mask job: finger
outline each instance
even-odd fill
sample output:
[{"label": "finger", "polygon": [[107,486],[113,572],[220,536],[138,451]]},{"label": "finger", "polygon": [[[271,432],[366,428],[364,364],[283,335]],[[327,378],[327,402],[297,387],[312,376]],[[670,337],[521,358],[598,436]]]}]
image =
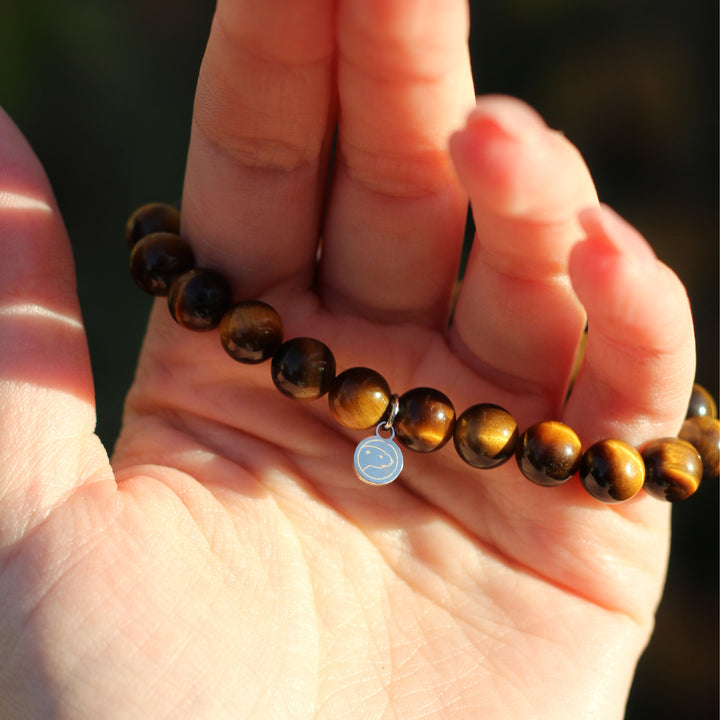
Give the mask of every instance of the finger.
[{"label": "finger", "polygon": [[301,0],[292,3],[219,0],[198,83],[183,197],[183,232],[191,238],[201,262],[222,270],[245,297],[255,297],[271,286],[285,282],[306,287],[312,283],[325,183],[324,162],[327,158],[334,121],[332,87],[334,56],[332,0]]},{"label": "finger", "polygon": [[685,415],[695,370],[695,347],[691,312],[685,289],[675,274],[658,260],[647,243],[638,232],[607,207],[585,211],[580,218],[588,238],[576,246],[571,255],[570,272],[574,288],[588,312],[588,338],[584,361],[568,402],[565,417],[586,444],[608,437],[622,438],[633,444],[677,433]]},{"label": "finger", "polygon": [[464,1],[342,0],[338,13],[338,80],[340,109],[337,153],[321,263],[320,290],[327,305],[373,318],[420,319],[435,324],[445,322],[452,287],[456,277],[466,212],[466,196],[455,176],[446,151],[447,138],[475,102],[467,46],[468,24],[467,7]]},{"label": "finger", "polygon": [[85,480],[110,474],[107,456],[94,433],[95,415],[91,369],[75,287],[72,254],[50,187],[40,165],[22,135],[5,113],[0,110],[0,325],[0,534],[0,544],[9,542],[20,532],[39,521],[66,494]]},{"label": "finger", "polygon": [[576,217],[580,209],[597,203],[595,188],[585,165],[576,149],[560,134],[550,130],[535,112],[520,101],[504,97],[482,98],[463,129],[451,139],[451,151],[458,173],[470,194],[477,231],[454,316],[451,340],[463,357],[484,376],[509,390],[534,392],[553,408],[558,409],[565,396],[574,358],[585,320],[584,312],[573,291],[566,271],[570,249],[581,234]]}]

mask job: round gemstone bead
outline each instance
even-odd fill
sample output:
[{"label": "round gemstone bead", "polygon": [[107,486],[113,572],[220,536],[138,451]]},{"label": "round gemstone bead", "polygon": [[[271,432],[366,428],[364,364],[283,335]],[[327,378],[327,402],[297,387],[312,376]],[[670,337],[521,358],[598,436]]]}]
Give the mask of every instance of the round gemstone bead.
[{"label": "round gemstone bead", "polygon": [[675,502],[686,499],[698,489],[703,473],[702,462],[700,456],[691,444],[678,438],[667,437],[652,441],[644,447],[641,453],[645,466],[645,478],[644,489],[655,498]]},{"label": "round gemstone bead", "polygon": [[704,479],[714,479],[720,475],[720,421],[716,418],[705,416],[697,416],[686,419],[679,433],[679,438],[688,442],[694,447],[700,456],[702,462]]},{"label": "round gemstone bead", "polygon": [[705,388],[698,384],[694,384],[692,391],[686,416],[688,418],[701,416],[715,418],[717,417],[717,406],[712,396]]},{"label": "round gemstone bead", "polygon": [[453,405],[446,395],[433,388],[422,387],[409,390],[399,398],[398,412],[393,426],[399,441],[408,448],[418,452],[432,452],[442,447],[452,437],[455,421],[455,413]]},{"label": "round gemstone bead", "polygon": [[619,440],[607,439],[595,443],[582,456],[579,469],[579,474],[582,485],[591,496],[605,503],[617,503],[626,501],[635,496],[643,486],[645,471],[643,460],[639,452],[628,444]]},{"label": "round gemstone bead", "polygon": [[281,345],[272,358],[271,373],[274,384],[280,392],[289,397],[301,400],[314,400],[327,393],[335,376],[336,365],[333,354],[325,344],[316,339],[304,337],[299,337],[287,341]]},{"label": "round gemstone bead", "polygon": [[505,409],[493,404],[479,404],[466,409],[457,419],[453,436],[456,451],[465,462],[474,467],[485,469],[496,467],[504,463],[514,454],[518,435],[517,424],[512,416]]},{"label": "round gemstone bead", "polygon": [[257,364],[271,357],[282,344],[283,334],[281,318],[273,307],[259,300],[250,300],[240,302],[233,306],[223,315],[219,328],[219,332],[222,345],[228,354],[237,361],[248,364]]},{"label": "round gemstone bead", "polygon": [[136,282],[145,292],[158,296],[164,296],[168,294],[170,286],[177,277],[194,267],[194,256],[190,245],[179,235],[167,232],[157,232],[145,236],[136,243],[132,250],[130,257],[130,267],[132,276]]},{"label": "round gemstone bead", "polygon": [[180,228],[180,213],[175,207],[162,203],[149,203],[139,208],[131,215],[126,224],[125,235],[128,247],[133,248],[138,241],[147,235],[157,232],[169,232],[178,235]]},{"label": "round gemstone bead", "polygon": [[181,326],[194,331],[206,331],[216,328],[232,301],[231,289],[223,276],[214,270],[197,268],[180,275],[171,285],[168,296],[168,305],[172,316]]},{"label": "round gemstone bead", "polygon": [[543,421],[530,427],[519,437],[516,448],[516,460],[519,468],[525,477],[537,484],[545,486],[555,486],[566,482],[578,469],[581,456],[581,445],[578,437],[572,429],[558,421]]},{"label": "round gemstone bead", "polygon": [[331,386],[328,397],[330,410],[337,421],[348,428],[355,429],[366,429],[377,425],[387,412],[391,396],[389,384],[381,375],[372,369],[361,367],[356,367],[345,370],[336,377]]}]

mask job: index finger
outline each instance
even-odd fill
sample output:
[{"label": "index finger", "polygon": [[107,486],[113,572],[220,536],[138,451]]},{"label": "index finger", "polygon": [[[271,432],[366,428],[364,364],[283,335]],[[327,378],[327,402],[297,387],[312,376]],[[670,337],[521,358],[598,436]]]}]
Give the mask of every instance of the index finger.
[{"label": "index finger", "polygon": [[325,186],[325,172],[335,122],[333,92],[334,42],[332,0],[301,0],[291,3],[268,0],[262,2],[219,0],[199,77],[183,196],[183,232],[190,237],[199,260],[214,267],[222,267],[230,282],[249,298],[259,295],[271,286],[285,282],[306,287],[312,282]]}]

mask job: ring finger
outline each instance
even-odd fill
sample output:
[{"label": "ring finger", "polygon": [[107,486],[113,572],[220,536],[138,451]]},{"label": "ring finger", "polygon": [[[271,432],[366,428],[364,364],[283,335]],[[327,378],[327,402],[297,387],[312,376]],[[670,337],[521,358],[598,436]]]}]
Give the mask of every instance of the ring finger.
[{"label": "ring finger", "polygon": [[549,130],[537,114],[520,101],[504,97],[482,97],[464,129],[452,139],[451,150],[458,172],[468,188],[478,231],[456,307],[450,342],[483,377],[511,391],[534,395],[541,403],[537,410],[557,412],[563,402],[586,316],[572,288],[568,273],[568,260],[571,248],[583,234],[576,217],[581,209],[598,204],[591,176],[577,150],[560,134]]}]

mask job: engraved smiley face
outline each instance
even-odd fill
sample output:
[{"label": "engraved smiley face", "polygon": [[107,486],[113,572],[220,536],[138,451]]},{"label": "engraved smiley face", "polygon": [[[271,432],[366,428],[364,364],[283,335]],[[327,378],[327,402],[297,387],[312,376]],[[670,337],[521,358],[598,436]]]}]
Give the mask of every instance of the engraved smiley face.
[{"label": "engraved smiley face", "polygon": [[399,449],[392,441],[376,436],[364,440],[357,446],[354,457],[355,472],[362,481],[374,485],[385,485],[396,479],[403,468],[403,459]]}]

